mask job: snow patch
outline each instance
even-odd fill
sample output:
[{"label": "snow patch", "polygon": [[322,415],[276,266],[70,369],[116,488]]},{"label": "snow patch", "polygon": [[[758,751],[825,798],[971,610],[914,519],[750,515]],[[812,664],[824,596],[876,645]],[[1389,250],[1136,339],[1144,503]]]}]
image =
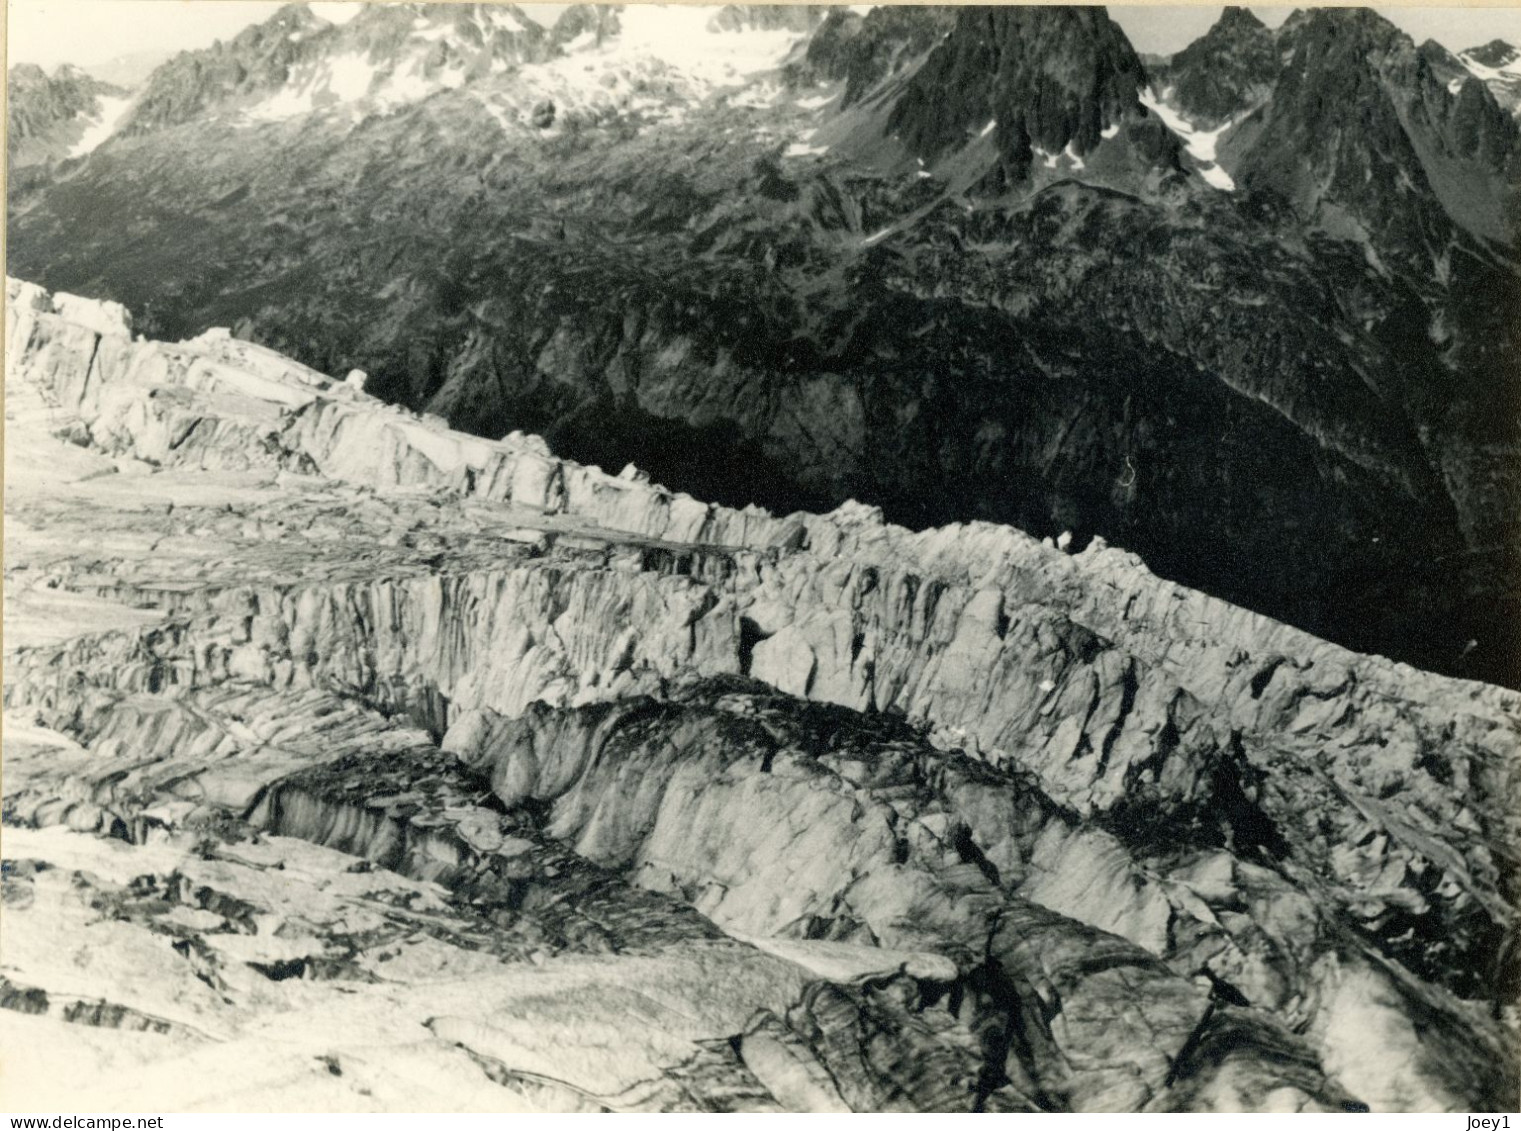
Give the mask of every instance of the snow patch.
[{"label": "snow patch", "polygon": [[797,142],[788,146],[784,153],[784,157],[818,156],[828,152],[828,146],[814,146],[801,142]]},{"label": "snow patch", "polygon": [[131,97],[100,97],[98,113],[91,119],[80,139],[69,151],[70,158],[83,156],[91,152],[111,136],[132,102]]},{"label": "snow patch", "polygon": [[375,68],[361,54],[344,54],[331,58],[327,89],[342,101],[354,101],[365,96],[375,76]]},{"label": "snow patch", "polygon": [[1141,103],[1157,115],[1164,125],[1180,139],[1189,153],[1200,166],[1200,171],[1206,182],[1223,191],[1233,191],[1235,187],[1233,179],[1216,164],[1216,150],[1219,138],[1236,123],[1230,120],[1212,130],[1198,130],[1176,110],[1155,94],[1149,87],[1138,94]]},{"label": "snow patch", "polygon": [[368,96],[378,71],[362,54],[346,53],[296,69],[284,87],[247,111],[247,117],[257,121],[281,121],[312,112],[322,106],[334,103],[344,104],[357,102]]},{"label": "snow patch", "polygon": [[1070,140],[1063,151],[1063,155],[1070,160],[1073,170],[1081,170],[1085,168],[1085,161],[1074,151],[1072,142]]},{"label": "snow patch", "polygon": [[510,14],[493,7],[488,7],[484,9],[487,15],[487,20],[496,27],[511,34],[523,34],[526,30],[523,25]]},{"label": "snow patch", "polygon": [[[712,8],[642,4],[622,8],[620,33],[598,42],[595,32],[584,32],[566,44],[564,55],[539,64],[524,65],[516,71],[510,97],[515,100],[550,98],[563,110],[601,107],[668,118],[674,104],[695,105],[720,91],[751,84],[757,76],[776,70],[806,33],[784,30],[709,31]],[[732,106],[768,108],[787,97],[787,92],[773,81],[732,92]]]},{"label": "snow patch", "polygon": [[1458,56],[1460,62],[1476,77],[1486,82],[1505,81],[1521,77],[1521,57],[1510,61],[1498,68],[1489,67],[1472,58],[1469,54],[1463,53]]},{"label": "snow patch", "polygon": [[978,137],[984,137],[993,132],[997,125],[996,119],[989,120],[979,133]]},{"label": "snow patch", "polygon": [[1106,139],[1113,139],[1119,132],[1119,124],[1114,124],[1104,128],[1101,132],[1101,138]]},{"label": "snow patch", "polygon": [[419,60],[409,69],[395,73],[387,80],[375,94],[376,100],[388,108],[422,100],[440,89],[429,81],[423,73],[423,65]]},{"label": "snow patch", "polygon": [[1200,172],[1207,183],[1220,190],[1229,192],[1235,190],[1235,182],[1225,170],[1213,163],[1200,168]]},{"label": "snow patch", "polygon": [[694,6],[631,4],[621,10],[621,33],[613,43],[612,51],[656,57],[708,85],[732,85],[752,75],[776,68],[805,33],[785,29],[708,32],[706,26],[712,16],[711,8]]},{"label": "snow patch", "polygon": [[861,241],[861,246],[870,246],[880,241],[890,234],[892,230],[889,226],[867,237]]},{"label": "snow patch", "polygon": [[[620,32],[599,42],[595,32],[587,31],[567,44],[565,54],[541,63],[511,68],[501,59],[491,60],[492,72],[513,71],[511,86],[498,82],[482,83],[491,102],[480,102],[506,131],[522,121],[533,104],[548,97],[563,112],[582,110],[640,115],[669,123],[680,120],[681,108],[694,106],[723,91],[736,107],[771,108],[789,99],[790,93],[774,80],[755,81],[775,72],[807,34],[789,29],[708,31],[712,9],[689,6],[637,4],[622,10]],[[355,52],[294,66],[286,84],[245,111],[247,122],[282,121],[337,105],[385,112],[469,84],[463,63],[433,72],[425,65],[429,44],[453,43],[465,58],[478,54],[457,40],[455,21],[435,16],[436,9],[417,7],[409,24],[410,50],[393,64],[375,64]],[[472,17],[486,36],[526,33],[525,21],[517,13],[483,6]],[[333,23],[353,16],[361,4],[331,4]],[[797,100],[804,109],[816,109],[837,100],[836,94]],[[811,145],[793,156],[825,152]]]},{"label": "snow patch", "polygon": [[314,108],[310,83],[300,84],[287,84],[270,97],[247,111],[248,117],[261,121],[281,121],[311,112]]}]

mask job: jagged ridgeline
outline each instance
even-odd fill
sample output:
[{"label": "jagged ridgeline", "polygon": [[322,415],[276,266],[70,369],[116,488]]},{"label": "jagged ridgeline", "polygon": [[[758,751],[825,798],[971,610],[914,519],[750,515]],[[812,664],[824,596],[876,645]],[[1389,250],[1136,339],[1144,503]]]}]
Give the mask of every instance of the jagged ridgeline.
[{"label": "jagged ridgeline", "polygon": [[513,5],[370,5],[336,25],[300,3],[214,47],[172,57],[122,100],[78,72],[12,72],[11,270],[46,286],[126,302],[147,334],[176,339],[219,325],[333,373],[364,368],[377,395],[491,439],[516,429],[543,435],[557,455],[614,469],[632,461],[662,482],[726,504],[821,510],[853,497],[914,528],[973,518],[1012,524],[1037,535],[1105,536],[1169,577],[1348,645],[1444,672],[1520,687],[1521,347],[1518,330],[1516,51],[1499,41],[1456,54],[1413,40],[1371,10],[1304,9],[1275,29],[1237,8],[1175,57],[1144,60],[1099,7],[568,8],[547,26]]}]

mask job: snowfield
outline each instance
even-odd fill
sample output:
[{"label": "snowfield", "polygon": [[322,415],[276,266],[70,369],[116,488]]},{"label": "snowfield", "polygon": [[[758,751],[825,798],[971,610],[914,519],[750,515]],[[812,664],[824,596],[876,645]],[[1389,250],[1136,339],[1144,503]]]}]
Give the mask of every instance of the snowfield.
[{"label": "snowfield", "polygon": [[[595,33],[587,30],[564,44],[562,56],[516,69],[511,85],[481,91],[478,96],[505,129],[537,101],[552,100],[561,112],[614,106],[668,119],[674,102],[692,103],[737,87],[749,87],[755,77],[776,69],[805,35],[791,30],[711,31],[712,9],[640,4],[622,11],[620,32],[599,42]],[[354,50],[297,66],[285,87],[244,112],[246,122],[282,121],[329,108],[360,108],[384,113],[466,84],[467,71],[482,49],[465,41],[452,24],[420,16],[413,22],[410,39],[397,59],[378,60]],[[517,34],[527,30],[511,13],[491,11],[478,24],[488,44],[500,33]],[[778,84],[764,84],[737,95],[736,105],[771,106],[786,94]],[[444,70],[429,69],[427,59],[441,44],[457,62]],[[824,106],[833,96],[801,101],[806,108]],[[494,75],[508,68],[498,57],[489,69]]]},{"label": "snowfield", "polygon": [[1210,185],[1222,191],[1234,191],[1235,185],[1229,174],[1216,163],[1216,147],[1221,136],[1235,124],[1234,120],[1228,121],[1213,130],[1198,130],[1176,110],[1163,101],[1167,92],[1159,98],[1150,87],[1140,92],[1139,100],[1149,110],[1157,114],[1163,124],[1183,142],[1188,152],[1200,166],[1200,174]]},{"label": "snowfield", "polygon": [[101,97],[99,101],[99,112],[89,122],[84,133],[67,155],[71,158],[83,156],[91,152],[111,136],[133,102],[133,98],[129,97]]}]

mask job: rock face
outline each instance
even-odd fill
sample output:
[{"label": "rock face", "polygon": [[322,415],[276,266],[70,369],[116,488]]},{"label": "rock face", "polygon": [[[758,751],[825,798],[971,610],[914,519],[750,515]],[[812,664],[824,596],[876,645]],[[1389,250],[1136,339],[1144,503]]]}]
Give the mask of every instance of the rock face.
[{"label": "rock face", "polygon": [[1226,7],[1217,23],[1206,34],[1173,56],[1164,66],[1153,70],[1153,79],[1167,84],[1172,100],[1192,122],[1213,128],[1255,108],[1268,99],[1281,67],[1277,37],[1246,8]]},{"label": "rock face", "polygon": [[[1497,103],[1482,82],[1470,78],[1455,89],[1432,73],[1425,56],[1407,38],[1369,10],[1342,15],[1319,9],[1279,31],[1286,49],[1292,52],[1261,119],[1261,132],[1239,166],[1241,180],[1281,193],[1301,209],[1314,210],[1323,200],[1345,210],[1375,236],[1381,254],[1405,254],[1423,237],[1450,243],[1454,226],[1486,239],[1509,241],[1515,236],[1509,211],[1518,185],[1516,164],[1517,124]],[[1420,187],[1414,192],[1396,187],[1407,182]]]},{"label": "rock face", "polygon": [[1005,178],[1024,180],[1036,146],[1049,155],[1069,150],[1080,158],[1098,147],[1106,128],[1142,114],[1136,93],[1144,83],[1144,68],[1120,29],[1099,7],[1042,6],[1034,7],[970,7],[960,12],[953,29],[909,82],[887,121],[913,153],[929,161],[961,145],[990,122]]},{"label": "rock face", "polygon": [[1421,49],[1370,11],[1313,10],[1270,34],[1239,12],[1153,75],[1101,9],[1048,7],[807,11],[571,8],[550,29],[505,6],[376,5],[339,27],[296,5],[219,48],[182,55],[155,74],[125,129],[66,176],[40,175],[9,197],[11,268],[46,287],[123,301],[149,337],[182,338],[219,325],[325,372],[366,371],[368,392],[486,438],[531,431],[579,463],[646,468],[660,483],[735,507],[827,511],[855,498],[914,529],[981,520],[1125,547],[1163,576],[1352,647],[1451,674],[1521,687],[1518,390],[1515,125],[1483,80]]},{"label": "rock face", "polygon": [[841,106],[848,107],[881,88],[883,81],[908,69],[916,69],[956,24],[955,9],[928,6],[875,8],[866,16],[849,9],[832,9],[808,42],[804,58],[789,69],[788,79],[797,84],[844,81]]},{"label": "rock face", "polygon": [[185,1109],[225,1107],[530,1110],[1503,1110],[1517,1102],[1515,916],[1521,697],[1351,652],[1150,574],[1133,555],[1095,543],[1073,556],[1006,527],[976,523],[910,533],[854,502],[824,516],[734,510],[556,458],[536,436],[482,440],[382,403],[355,386],[223,333],[174,344],[131,339],[125,312],[10,281],[7,301],[6,904],[0,1019],[28,1069],[18,1106],[57,1104],[58,1063],[90,1058],[92,1098],[149,1108],[173,1081]]},{"label": "rock face", "polygon": [[130,102],[127,90],[102,81],[69,64],[62,65],[50,76],[35,64],[18,64],[8,73],[7,94],[7,168],[15,170],[87,154],[109,133]]}]

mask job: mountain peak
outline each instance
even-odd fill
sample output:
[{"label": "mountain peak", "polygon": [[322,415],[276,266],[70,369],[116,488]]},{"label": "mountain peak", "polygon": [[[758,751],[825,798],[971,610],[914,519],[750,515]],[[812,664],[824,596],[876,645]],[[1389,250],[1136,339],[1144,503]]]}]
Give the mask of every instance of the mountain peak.
[{"label": "mountain peak", "polygon": [[1171,100],[1178,110],[1198,125],[1217,125],[1240,115],[1265,99],[1281,64],[1272,32],[1246,8],[1226,7],[1218,20],[1204,35],[1176,54],[1156,75],[1159,81],[1172,88]]},{"label": "mountain peak", "polygon": [[61,64],[50,77],[39,65],[23,63],[11,68],[8,76],[9,84],[7,157],[12,169],[84,155],[105,139],[128,104],[125,91],[101,80],[70,64]]},{"label": "mountain peak", "polygon": [[1305,24],[1305,34],[1322,42],[1331,52],[1342,53],[1353,49],[1346,46],[1349,33],[1358,36],[1361,45],[1387,52],[1401,46],[1415,47],[1412,39],[1390,21],[1371,8],[1317,8],[1311,10]]},{"label": "mountain peak", "polygon": [[9,69],[8,80],[13,85],[20,83],[36,83],[45,82],[47,78],[46,72],[39,64],[23,62],[12,65]]},{"label": "mountain peak", "polygon": [[879,5],[862,14],[854,9],[837,7],[831,10],[810,38],[804,59],[791,70],[795,81],[845,81],[842,107],[857,103],[884,80],[916,64],[944,38],[955,25],[956,11],[943,6]]},{"label": "mountain peak", "polygon": [[1212,30],[1236,31],[1240,30],[1253,31],[1261,29],[1266,31],[1266,25],[1247,8],[1235,6],[1226,6],[1223,10],[1220,18]]},{"label": "mountain peak", "polygon": [[1123,32],[1100,7],[967,7],[909,82],[887,125],[914,155],[928,160],[992,132],[1005,180],[1023,180],[1035,148],[1054,156],[1068,151],[1080,158],[1097,147],[1103,135],[1120,121],[1145,117],[1137,96],[1146,83],[1146,70]]},{"label": "mountain peak", "polygon": [[545,28],[512,4],[366,4],[352,20],[338,25],[317,16],[304,2],[283,6],[267,20],[244,30],[230,42],[176,57],[154,72],[126,130],[137,133],[190,121],[215,108],[227,107],[250,121],[283,120],[323,108],[361,104],[385,112],[526,62],[542,62],[558,50]]},{"label": "mountain peak", "polygon": [[[1516,145],[1516,128],[1483,83],[1471,81],[1431,49],[1417,49],[1408,35],[1370,9],[1316,9],[1295,33],[1291,53],[1276,83],[1260,134],[1238,171],[1246,186],[1280,193],[1307,216],[1328,205],[1336,217],[1349,212],[1396,255],[1444,245],[1457,228],[1506,243],[1509,237],[1504,170]],[[1468,163],[1459,175],[1449,162]]]},{"label": "mountain peak", "polygon": [[604,39],[617,34],[622,27],[618,7],[611,5],[587,4],[573,4],[562,10],[551,29],[551,36],[555,43],[563,47],[569,44],[583,42],[600,45]]},{"label": "mountain peak", "polygon": [[1505,40],[1495,39],[1486,44],[1462,52],[1455,61],[1462,71],[1479,79],[1489,90],[1499,105],[1513,114],[1521,114],[1521,52]]},{"label": "mountain peak", "polygon": [[235,43],[251,32],[255,34],[249,38],[256,38],[277,32],[303,32],[316,30],[333,26],[330,22],[320,17],[305,3],[297,1],[282,6],[268,19],[245,30],[233,39]]},{"label": "mountain peak", "polygon": [[1484,66],[1498,69],[1521,59],[1521,54],[1516,47],[1504,40],[1497,38],[1483,45],[1462,52],[1463,56]]},{"label": "mountain peak", "polygon": [[1418,53],[1429,61],[1454,66],[1461,66],[1456,57],[1444,46],[1435,40],[1428,38],[1418,46]]}]

